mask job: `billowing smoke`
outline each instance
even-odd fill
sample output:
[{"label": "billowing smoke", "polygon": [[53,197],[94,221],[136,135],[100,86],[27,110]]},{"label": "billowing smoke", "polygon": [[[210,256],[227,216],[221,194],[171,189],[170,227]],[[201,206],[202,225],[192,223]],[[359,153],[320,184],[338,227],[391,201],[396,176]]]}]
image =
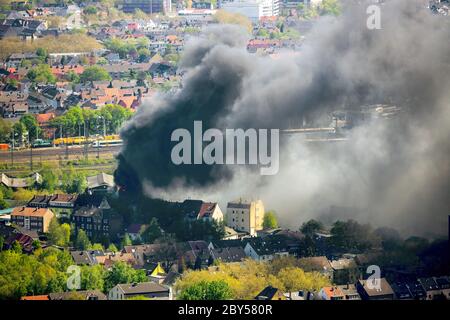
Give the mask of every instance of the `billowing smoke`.
[{"label": "billowing smoke", "polygon": [[[168,199],[198,198],[218,201],[222,204],[237,198],[261,198],[267,207],[275,209],[279,214],[282,225],[293,227],[310,218],[355,218],[363,222],[392,226],[409,233],[436,234],[446,230],[446,217],[450,213],[448,200],[450,189],[449,159],[450,149],[450,19],[433,15],[416,0],[393,0],[382,6],[380,30],[369,30],[366,25],[366,5],[348,6],[339,18],[323,17],[308,35],[298,55],[284,53],[277,59],[248,53],[245,48],[248,38],[244,32],[234,26],[218,26],[207,29],[201,37],[191,40],[185,50],[181,65],[184,74],[182,86],[175,94],[158,97],[142,106],[121,132],[126,145],[120,155],[115,180],[127,190]],[[194,120],[202,120],[204,128],[280,128],[299,127],[306,120],[308,126],[330,126],[329,113],[334,110],[354,110],[370,104],[388,104],[400,107],[403,113],[391,120],[369,121],[346,132],[347,140],[333,143],[309,143],[297,136],[282,139],[279,174],[272,176],[262,176],[244,166],[173,165],[170,156],[174,142],[169,141],[172,131],[180,127],[192,131]],[[330,212],[332,205],[341,208]]]}]

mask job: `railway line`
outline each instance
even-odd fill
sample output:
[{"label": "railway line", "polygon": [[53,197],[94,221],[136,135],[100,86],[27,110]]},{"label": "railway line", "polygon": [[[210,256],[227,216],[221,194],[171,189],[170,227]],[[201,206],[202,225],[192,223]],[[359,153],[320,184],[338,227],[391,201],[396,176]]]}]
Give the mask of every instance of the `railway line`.
[{"label": "railway line", "polygon": [[25,149],[10,151],[12,150],[4,151],[0,151],[0,163],[11,162],[15,163],[24,162],[29,162],[32,156],[34,161],[69,160],[84,159],[87,151],[87,156],[89,160],[97,157],[98,154],[100,158],[109,158],[113,157],[119,153],[121,146],[107,146],[100,148],[95,148],[89,145],[88,147],[74,145],[76,146],[64,146],[43,148]]}]

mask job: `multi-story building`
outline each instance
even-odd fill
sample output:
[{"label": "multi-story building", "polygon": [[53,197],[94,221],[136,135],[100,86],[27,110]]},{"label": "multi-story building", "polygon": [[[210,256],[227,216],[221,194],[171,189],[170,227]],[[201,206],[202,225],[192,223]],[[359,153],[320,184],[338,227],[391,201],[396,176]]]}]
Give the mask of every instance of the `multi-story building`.
[{"label": "multi-story building", "polygon": [[27,206],[37,208],[50,208],[55,215],[60,218],[63,217],[69,218],[73,211],[78,196],[75,194],[56,194],[54,195],[36,195],[28,202]]},{"label": "multi-story building", "polygon": [[234,13],[240,14],[249,18],[252,22],[256,22],[263,17],[279,16],[279,0],[233,0],[235,1],[222,2],[221,7],[224,10],[229,12]]},{"label": "multi-story building", "polygon": [[107,238],[110,239],[115,239],[120,231],[123,230],[123,216],[111,208],[106,197],[103,195],[96,194],[90,195],[85,193],[78,196],[73,214],[71,216],[71,221],[74,225],[76,233],[81,229],[83,229],[87,235],[92,241],[102,241]]},{"label": "multi-story building", "polygon": [[167,14],[167,13],[171,12],[171,0],[124,0],[123,4],[122,9],[125,13],[134,13],[138,9],[148,14],[161,13]]},{"label": "multi-story building", "polygon": [[46,208],[20,207],[15,207],[11,215],[11,223],[24,228],[24,229],[29,230],[46,233],[48,230],[50,223],[54,216],[54,213],[50,209]]},{"label": "multi-story building", "polygon": [[263,229],[264,210],[264,206],[261,200],[246,202],[240,200],[240,201],[228,203],[226,212],[227,218],[227,225],[237,231],[246,232],[253,236],[256,235],[256,232]]}]

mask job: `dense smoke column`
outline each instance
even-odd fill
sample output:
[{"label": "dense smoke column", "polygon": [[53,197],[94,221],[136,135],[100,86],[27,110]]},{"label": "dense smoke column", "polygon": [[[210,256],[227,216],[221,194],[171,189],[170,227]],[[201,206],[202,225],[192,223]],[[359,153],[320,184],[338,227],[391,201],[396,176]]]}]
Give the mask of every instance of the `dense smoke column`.
[{"label": "dense smoke column", "polygon": [[[119,167],[115,174],[118,184],[129,190],[139,190],[143,178],[147,179],[156,187],[168,186],[176,178],[182,180],[185,184],[204,186],[214,182],[227,175],[226,170],[218,170],[214,166],[198,165],[174,165],[171,160],[171,149],[174,144],[171,140],[171,133],[178,128],[185,128],[192,132],[194,120],[202,120],[204,129],[216,127],[218,119],[228,113],[231,105],[241,95],[242,85],[242,78],[249,72],[250,58],[245,50],[246,37],[239,28],[231,26],[225,26],[218,28],[211,28],[204,38],[195,40],[188,45],[185,51],[181,67],[187,73],[183,83],[184,87],[173,96],[163,96],[139,110],[133,119],[124,129],[121,134],[126,146],[119,156]],[[235,46],[240,43],[239,47]]]},{"label": "dense smoke column", "polygon": [[[250,54],[245,51],[245,38],[236,28],[219,26],[205,33],[203,37],[190,42],[183,57],[182,68],[186,71],[182,88],[174,96],[155,100],[143,105],[122,132],[125,143],[116,173],[116,181],[129,190],[149,185],[165,192],[159,193],[150,188],[146,190],[150,196],[178,195],[182,198],[194,196],[212,195],[217,200],[228,201],[237,196],[249,196],[257,194],[282,214],[281,218],[291,225],[318,215],[318,211],[336,204],[370,209],[352,218],[369,217],[379,223],[410,226],[425,230],[442,229],[449,211],[448,195],[449,185],[448,157],[450,129],[449,107],[450,95],[450,28],[448,19],[433,15],[417,1],[393,0],[382,6],[382,30],[369,30],[366,25],[367,17],[365,5],[348,6],[340,18],[322,17],[308,36],[298,55],[282,55],[279,60]],[[170,134],[176,127],[192,130],[193,120],[203,120],[204,127],[233,128],[275,128],[298,127],[305,118],[310,126],[329,126],[329,111],[339,109],[359,109],[362,105],[384,103],[401,107],[405,113],[396,121],[375,123],[348,132],[349,143],[332,146],[333,152],[309,146],[297,141],[285,145],[281,150],[280,173],[272,177],[261,177],[256,174],[235,174],[235,168],[216,166],[174,166],[170,160]]]}]

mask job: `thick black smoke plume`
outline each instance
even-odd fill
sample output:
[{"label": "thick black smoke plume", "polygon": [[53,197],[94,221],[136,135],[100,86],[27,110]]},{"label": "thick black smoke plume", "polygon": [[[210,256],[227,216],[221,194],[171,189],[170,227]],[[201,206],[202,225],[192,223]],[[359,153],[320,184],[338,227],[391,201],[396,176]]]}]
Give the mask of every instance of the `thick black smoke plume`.
[{"label": "thick black smoke plume", "polygon": [[[161,96],[145,104],[121,132],[126,144],[120,155],[116,181],[127,190],[152,196],[178,199],[196,196],[224,202],[240,197],[261,197],[268,207],[278,210],[283,222],[292,226],[312,217],[324,214],[333,205],[357,208],[346,213],[348,218],[357,218],[384,225],[392,224],[407,231],[438,232],[445,230],[450,186],[449,162],[450,144],[450,31],[448,18],[433,15],[416,0],[392,0],[381,7],[381,30],[370,30],[367,26],[366,5],[349,5],[341,17],[321,19],[309,34],[299,55],[286,54],[277,59],[249,54],[245,49],[247,37],[243,31],[231,26],[216,26],[205,31],[202,37],[192,40],[187,46],[180,66],[185,73],[182,88],[171,96]],[[174,143],[170,141],[171,132],[177,128],[193,129],[193,120],[202,120],[204,128],[283,128],[299,126],[305,118],[309,125],[327,125],[330,110],[358,108],[362,105],[384,103],[400,106],[404,112],[400,120],[371,123],[349,131],[347,142],[324,147],[307,144],[294,138],[284,142],[281,152],[280,171],[277,176],[265,177],[241,167],[211,166],[177,166],[171,163],[170,153]]]}]

